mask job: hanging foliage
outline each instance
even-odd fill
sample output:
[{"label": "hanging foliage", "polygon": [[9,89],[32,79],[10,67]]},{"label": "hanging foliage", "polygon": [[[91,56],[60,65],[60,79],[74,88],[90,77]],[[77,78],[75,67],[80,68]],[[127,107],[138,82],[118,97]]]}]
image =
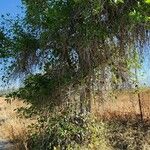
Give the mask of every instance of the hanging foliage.
[{"label": "hanging foliage", "polygon": [[[62,94],[68,92],[69,87],[79,86],[78,93],[82,93],[80,96],[81,101],[86,103],[89,111],[91,103],[90,101],[93,91],[102,91],[109,81],[111,88],[117,88],[119,84],[130,82],[130,71],[134,68],[139,66],[139,60],[142,59],[143,51],[142,47],[147,42],[149,42],[150,15],[150,6],[148,0],[91,0],[27,0],[22,0],[25,10],[25,18],[12,21],[4,19],[5,24],[10,23],[9,30],[6,30],[6,25],[2,26],[2,30],[0,35],[1,45],[0,51],[1,55],[7,54],[8,59],[12,58],[13,60],[8,69],[12,73],[19,74],[24,73],[28,74],[40,71],[41,74],[29,79],[25,82],[25,89],[27,88],[29,95],[24,97],[26,99],[30,98],[30,92],[34,93],[35,88],[40,93],[41,90],[49,88],[49,92],[45,93],[57,93],[57,99],[61,98]],[[53,83],[53,85],[49,84],[50,85],[45,84],[35,87],[39,81],[39,77],[42,77],[43,81],[49,81],[46,83]],[[33,79],[33,84],[27,82]],[[37,100],[35,94],[32,98]]]}]

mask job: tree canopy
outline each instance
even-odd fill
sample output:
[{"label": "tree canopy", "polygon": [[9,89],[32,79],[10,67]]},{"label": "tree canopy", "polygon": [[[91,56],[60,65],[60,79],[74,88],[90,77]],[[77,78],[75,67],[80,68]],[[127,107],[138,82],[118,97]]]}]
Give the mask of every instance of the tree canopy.
[{"label": "tree canopy", "polygon": [[[142,58],[143,50],[142,48],[146,42],[149,42],[150,14],[150,0],[22,0],[25,11],[25,18],[8,19],[8,17],[3,17],[0,33],[0,57],[6,60],[12,60],[7,69],[10,73],[20,74],[25,73],[27,74],[32,73],[36,70],[41,70],[41,76],[48,79],[51,83],[51,80],[56,81],[57,84],[51,84],[53,91],[71,84],[76,84],[80,85],[82,80],[91,88],[92,82],[96,81],[97,76],[100,76],[99,80],[106,78],[106,72],[108,75],[115,84],[117,79],[121,82],[126,82],[130,73],[128,72],[133,68],[138,66],[139,58]],[[105,81],[101,81],[98,86],[103,85]],[[100,75],[97,74],[98,71]]]}]

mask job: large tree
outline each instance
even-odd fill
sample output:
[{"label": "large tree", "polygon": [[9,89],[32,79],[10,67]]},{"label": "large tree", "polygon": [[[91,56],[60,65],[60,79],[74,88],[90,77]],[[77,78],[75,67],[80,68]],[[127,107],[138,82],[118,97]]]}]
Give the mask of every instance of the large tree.
[{"label": "large tree", "polygon": [[[68,93],[68,90],[76,85],[80,86],[80,95],[81,103],[80,107],[82,112],[83,103],[88,106],[88,111],[90,111],[91,101],[91,91],[94,91],[98,89],[102,90],[105,83],[105,78],[109,78],[116,84],[117,81],[123,82],[127,82],[131,68],[137,66],[138,57],[142,59],[142,46],[149,41],[150,15],[150,0],[22,0],[25,11],[25,17],[22,19],[10,20],[4,19],[4,23],[0,33],[0,56],[11,61],[8,68],[9,72],[17,74],[24,73],[28,74],[29,73],[41,70],[41,74],[29,78],[25,83],[25,87],[28,87],[28,92],[24,92],[22,88],[22,97],[28,99],[34,99],[37,104],[39,99],[46,99],[45,95],[59,99],[62,99],[62,93]],[[42,97],[42,93],[44,93],[44,98]]]}]

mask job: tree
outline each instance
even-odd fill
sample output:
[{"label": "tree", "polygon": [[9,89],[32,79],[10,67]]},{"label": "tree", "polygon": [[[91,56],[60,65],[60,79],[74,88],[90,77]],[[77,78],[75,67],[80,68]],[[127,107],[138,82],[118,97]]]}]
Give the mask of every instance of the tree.
[{"label": "tree", "polygon": [[[39,84],[39,78],[43,78],[40,81],[45,80],[45,79],[53,83],[48,86],[54,92],[51,96],[47,94],[50,98],[54,93],[54,99],[62,99],[62,95],[68,92],[68,87],[78,86],[79,93],[83,93],[80,96],[81,111],[83,108],[83,103],[86,107],[87,111],[91,111],[91,93],[100,87],[98,86],[96,78],[103,81],[99,84],[102,84],[105,77],[101,75],[105,70],[109,70],[114,85],[118,82],[127,82],[128,76],[127,72],[131,70],[131,69],[139,60],[132,62],[133,57],[137,55],[141,57],[142,53],[140,48],[149,40],[149,26],[150,20],[149,16],[150,10],[150,5],[148,0],[91,0],[42,0],[22,0],[23,4],[25,7],[25,18],[11,21],[11,25],[9,31],[2,30],[2,41],[11,41],[9,45],[5,44],[1,49],[1,55],[7,52],[7,59],[13,58],[13,61],[9,68],[15,73],[31,73],[33,70],[42,69],[42,74],[34,76],[35,78],[28,79],[36,82],[35,83]],[[34,92],[29,91],[27,92],[36,94],[38,91],[42,90],[40,85],[36,92],[34,83],[29,85],[30,89],[34,89]],[[92,85],[95,81],[96,85]],[[3,36],[5,32],[7,33]]]}]

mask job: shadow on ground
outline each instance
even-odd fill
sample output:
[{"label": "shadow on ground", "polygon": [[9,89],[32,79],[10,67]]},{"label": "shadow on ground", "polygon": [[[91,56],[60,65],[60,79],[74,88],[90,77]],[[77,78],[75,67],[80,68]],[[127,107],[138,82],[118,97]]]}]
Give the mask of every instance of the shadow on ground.
[{"label": "shadow on ground", "polygon": [[150,150],[150,120],[148,119],[143,119],[143,121],[142,122],[139,116],[140,115],[135,115],[134,117],[130,115],[127,115],[124,117],[119,116],[115,115],[113,116],[112,114],[112,118],[108,120],[106,118],[104,122],[106,122],[107,126],[107,130],[106,137],[109,141],[110,145],[116,150]]},{"label": "shadow on ground", "polygon": [[0,139],[0,150],[11,150],[13,146],[10,142],[2,139]]}]

